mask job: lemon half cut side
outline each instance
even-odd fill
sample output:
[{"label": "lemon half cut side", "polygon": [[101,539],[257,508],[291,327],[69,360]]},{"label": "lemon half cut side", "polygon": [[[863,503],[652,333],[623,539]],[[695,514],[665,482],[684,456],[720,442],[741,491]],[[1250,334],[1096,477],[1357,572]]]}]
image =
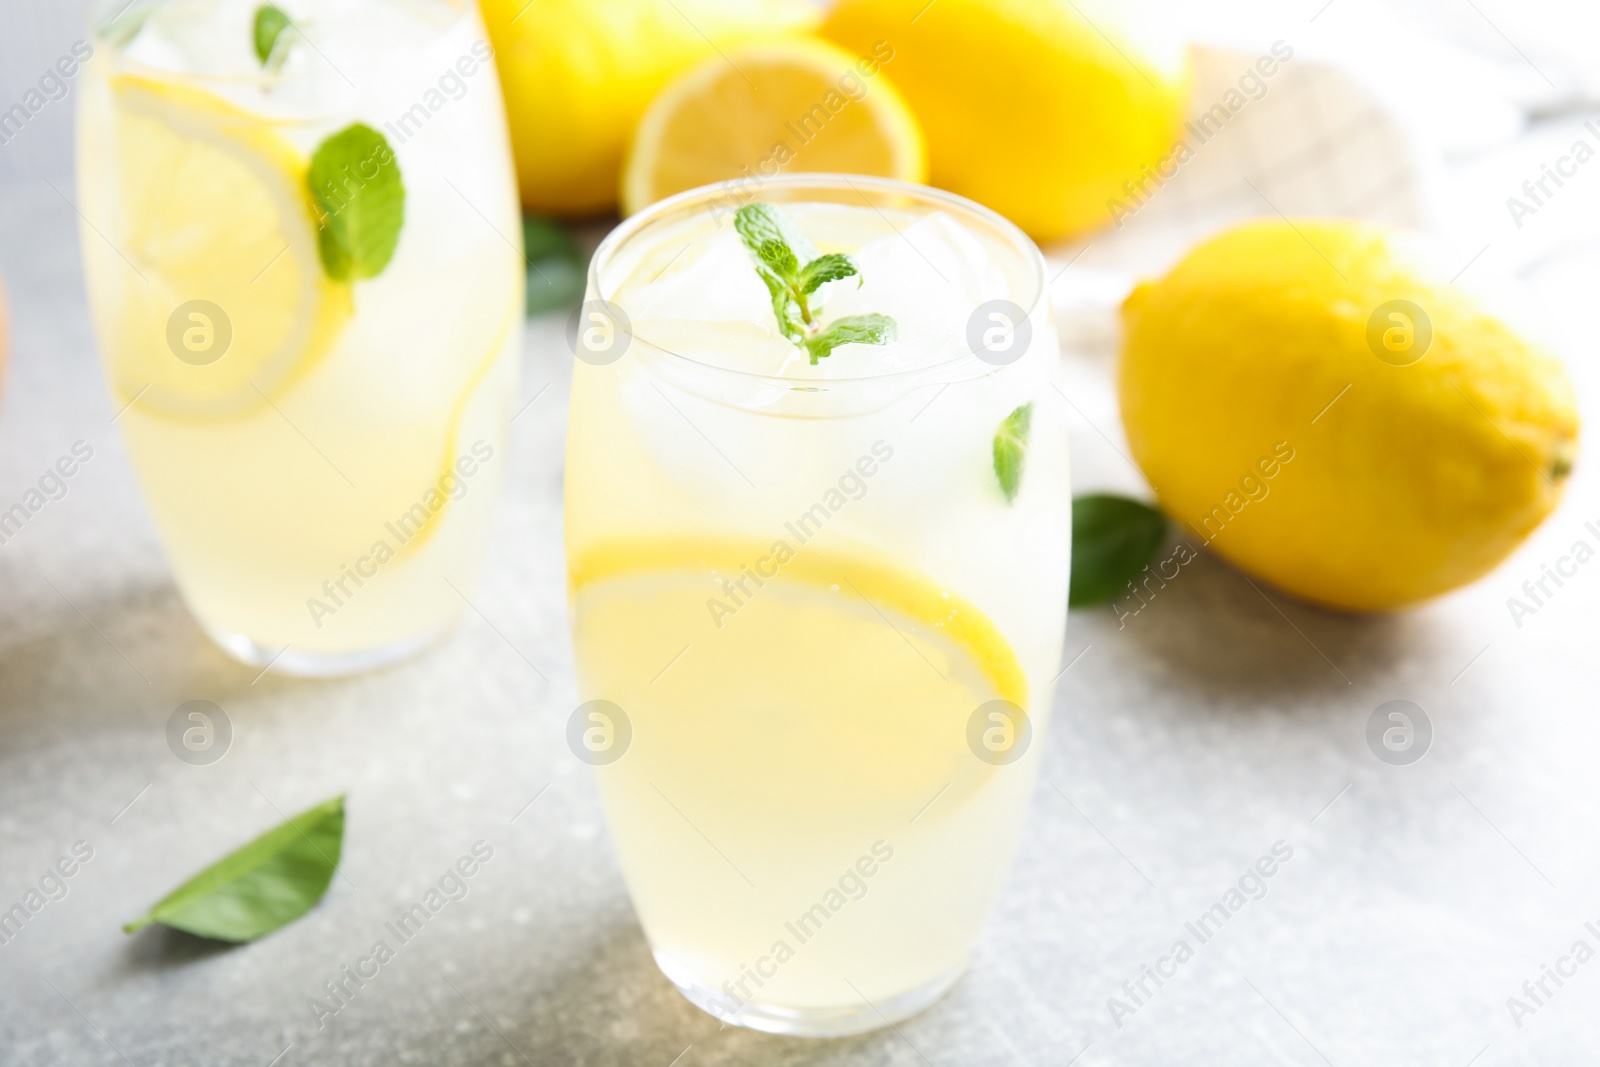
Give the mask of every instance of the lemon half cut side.
[{"label": "lemon half cut side", "polygon": [[635,134],[624,171],[621,198],[625,214],[676,193],[725,180],[746,179],[755,191],[763,179],[798,171],[864,174],[920,183],[927,178],[926,152],[920,126],[900,94],[887,80],[878,57],[857,55],[818,39],[801,38],[747,46],[707,61],[667,87],[646,112]]}]

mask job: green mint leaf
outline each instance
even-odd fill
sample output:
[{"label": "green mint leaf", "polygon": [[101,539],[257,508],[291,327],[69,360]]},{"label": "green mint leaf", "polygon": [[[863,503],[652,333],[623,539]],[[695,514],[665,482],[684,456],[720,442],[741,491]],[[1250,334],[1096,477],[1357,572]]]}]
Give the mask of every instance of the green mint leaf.
[{"label": "green mint leaf", "polygon": [[857,275],[859,283],[859,272],[854,262],[848,255],[833,253],[818,257],[805,265],[799,276],[799,287],[801,292],[808,295],[816,291],[823,284]]},{"label": "green mint leaf", "polygon": [[1124,592],[1126,585],[1138,575],[1161,545],[1167,535],[1167,521],[1160,512],[1141,502],[1115,495],[1093,494],[1074,498],[1072,514],[1072,551],[1069,603],[1070,607],[1083,607],[1111,601]]},{"label": "green mint leaf", "polygon": [[526,314],[534,315],[575,306],[580,302],[586,285],[585,262],[575,242],[565,229],[552,220],[527,215],[523,220],[524,253],[527,263]]},{"label": "green mint leaf", "polygon": [[787,244],[778,212],[774,206],[764,203],[753,203],[742,207],[735,213],[734,227],[748,251],[759,261],[762,247],[769,242]]},{"label": "green mint leaf", "polygon": [[796,227],[788,216],[773,204],[759,202],[742,206],[735,215],[735,229],[754,256],[765,242],[775,240],[789,247],[802,264],[817,257],[816,249],[805,235]]},{"label": "green mint leaf", "polygon": [[854,343],[879,345],[895,340],[897,336],[897,325],[892,318],[877,313],[839,318],[818,333],[806,338],[803,342],[813,365],[841,345]]},{"label": "green mint leaf", "polygon": [[320,901],[329,886],[341,854],[344,824],[344,796],[340,796],[313,807],[248,843],[189,879],[151,908],[147,914],[122,927],[128,934],[157,923],[215,940],[238,943],[254,940],[295,920]]},{"label": "green mint leaf", "polygon": [[[734,226],[770,294],[775,318],[781,333],[788,339],[798,343],[804,338],[802,315],[790,280],[799,262],[784,236],[784,229],[776,208],[764,203],[741,206],[735,217]],[[795,264],[786,276],[773,266],[773,261]]]},{"label": "green mint leaf", "polygon": [[993,464],[997,478],[1008,503],[1014,501],[1020,487],[1031,422],[1032,406],[1031,402],[1014,410],[1001,424],[993,440]]},{"label": "green mint leaf", "polygon": [[788,288],[793,288],[797,281],[800,268],[796,255],[788,245],[781,240],[769,239],[762,244],[758,252],[761,262],[784,282]]},{"label": "green mint leaf", "polygon": [[805,349],[813,365],[844,343],[882,344],[898,336],[894,319],[878,314],[847,316],[823,327],[819,322],[819,310],[811,307],[807,298],[825,283],[860,274],[851,258],[838,252],[819,257],[813,246],[774,205],[755,202],[741,207],[736,214],[734,226],[771,296],[774,313],[781,334]]},{"label": "green mint leaf", "polygon": [[[255,10],[253,29],[254,48],[262,67],[272,66],[275,52],[278,48],[283,33],[291,27],[292,23],[287,14],[274,5],[264,4]],[[282,58],[280,54],[276,60],[281,63]]]},{"label": "green mint leaf", "polygon": [[797,343],[802,343],[806,335],[798,309],[787,287],[773,288],[769,283],[775,317],[777,318],[780,330],[787,339]]},{"label": "green mint leaf", "polygon": [[364,124],[356,123],[322,141],[313,155],[308,176],[309,188],[322,214],[318,248],[325,271],[332,280],[341,281],[375,277],[388,265],[398,242],[404,216],[405,190],[396,158],[384,135]]}]

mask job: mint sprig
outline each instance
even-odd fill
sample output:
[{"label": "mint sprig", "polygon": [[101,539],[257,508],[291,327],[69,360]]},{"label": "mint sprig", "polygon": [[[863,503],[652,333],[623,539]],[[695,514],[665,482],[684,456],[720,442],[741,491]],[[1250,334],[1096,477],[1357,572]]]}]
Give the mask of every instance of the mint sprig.
[{"label": "mint sprig", "polygon": [[313,153],[307,183],[320,211],[319,251],[324,269],[330,280],[343,281],[374,277],[383,271],[395,252],[404,218],[405,190],[395,155],[384,135],[362,123],[355,123],[324,140]]},{"label": "mint sprig", "polygon": [[283,40],[284,50],[280,51],[279,46],[282,35],[293,26],[288,14],[272,4],[264,4],[256,9],[253,22],[253,38],[254,50],[262,67],[275,68],[281,66],[288,42]]},{"label": "mint sprig", "polygon": [[818,254],[809,240],[793,226],[791,220],[772,204],[754,203],[740,208],[733,223],[770,295],[779,331],[806,352],[813,366],[843,344],[884,344],[897,338],[897,325],[891,317],[879,314],[848,316],[823,325],[820,307],[813,307],[811,298],[822,285],[854,276],[861,285],[860,271],[850,256],[840,253]]},{"label": "mint sprig", "polygon": [[993,439],[993,465],[999,483],[1008,503],[1012,503],[1019,492],[1031,423],[1032,402],[1017,408],[1002,422]]}]

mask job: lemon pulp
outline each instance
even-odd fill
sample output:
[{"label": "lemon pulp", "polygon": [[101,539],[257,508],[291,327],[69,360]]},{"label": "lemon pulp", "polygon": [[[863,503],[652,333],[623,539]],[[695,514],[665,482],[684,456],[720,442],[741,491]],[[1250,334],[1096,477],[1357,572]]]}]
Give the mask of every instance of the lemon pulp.
[{"label": "lemon pulp", "polygon": [[861,57],[820,40],[803,38],[748,46],[704,63],[665,89],[647,111],[634,136],[623,178],[622,205],[628,214],[672,194],[719,181],[745,178],[756,188],[762,178],[797,171],[855,173],[919,182],[926,180],[926,155],[920,126],[899,93],[889,83],[876,56]]}]

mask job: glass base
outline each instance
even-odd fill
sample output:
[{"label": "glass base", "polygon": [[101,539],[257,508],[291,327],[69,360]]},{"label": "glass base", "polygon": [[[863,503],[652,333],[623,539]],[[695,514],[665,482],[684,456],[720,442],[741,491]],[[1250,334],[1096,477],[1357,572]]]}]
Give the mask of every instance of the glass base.
[{"label": "glass base", "polygon": [[243,635],[221,631],[201,622],[202,629],[226,654],[247,665],[294,677],[323,678],[360,674],[389,666],[416,655],[441,639],[449,628],[442,627],[380,647],[336,654],[305,653],[292,648],[268,648]]},{"label": "glass base", "polygon": [[916,988],[870,1004],[861,1002],[849,1005],[795,1009],[749,1003],[735,1009],[736,1000],[702,983],[661,953],[653,953],[659,969],[691,1003],[726,1023],[769,1033],[803,1037],[840,1037],[858,1034],[890,1026],[923,1011],[949,991],[965,972],[965,967],[958,968]]}]

